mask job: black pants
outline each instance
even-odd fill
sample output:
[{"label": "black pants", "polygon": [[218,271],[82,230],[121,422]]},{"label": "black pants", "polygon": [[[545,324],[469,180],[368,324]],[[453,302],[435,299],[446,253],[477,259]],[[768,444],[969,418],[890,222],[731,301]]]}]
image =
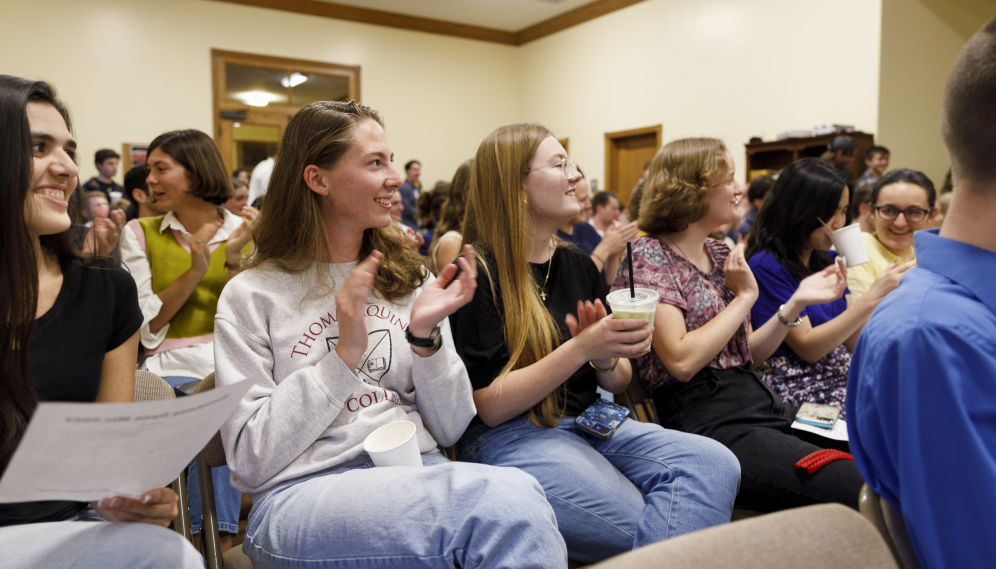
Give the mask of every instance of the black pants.
[{"label": "black pants", "polygon": [[837,502],[857,509],[859,494],[863,481],[853,461],[841,460],[831,462],[810,476],[806,470],[793,466],[803,457],[822,448],[832,448],[832,441],[815,436],[809,440],[826,443],[819,446],[794,435],[790,427],[796,410],[785,404],[767,387],[756,373],[745,368],[719,370],[706,367],[688,382],[664,386],[656,390],[652,395],[662,426],[711,438],[723,444],[733,452],[740,461],[742,476],[740,492],[736,503],[737,507],[760,511],[774,511],[818,503]]}]

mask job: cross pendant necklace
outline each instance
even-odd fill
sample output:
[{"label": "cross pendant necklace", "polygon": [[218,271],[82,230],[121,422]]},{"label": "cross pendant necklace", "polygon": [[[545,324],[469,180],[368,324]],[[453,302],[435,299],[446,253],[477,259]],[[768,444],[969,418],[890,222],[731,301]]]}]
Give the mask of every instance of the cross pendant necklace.
[{"label": "cross pendant necklace", "polygon": [[550,273],[552,266],[552,259],[555,252],[555,247],[551,247],[551,254],[548,263],[548,269],[543,285],[542,284],[540,295],[543,302],[546,302],[547,296],[545,289],[549,279]]}]

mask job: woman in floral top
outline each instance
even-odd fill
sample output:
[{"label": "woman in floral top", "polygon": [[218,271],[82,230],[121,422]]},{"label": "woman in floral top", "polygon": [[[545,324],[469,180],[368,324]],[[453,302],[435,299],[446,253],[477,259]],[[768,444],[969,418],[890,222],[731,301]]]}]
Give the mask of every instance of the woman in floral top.
[{"label": "woman in floral top", "polygon": [[[724,244],[707,237],[719,226],[739,219],[744,190],[735,179],[735,161],[720,140],[711,139],[684,139],[667,144],[654,158],[641,205],[639,227],[649,234],[635,241],[633,258],[635,286],[657,290],[661,296],[655,316],[652,351],[635,360],[640,379],[651,393],[662,425],[715,439],[728,447],[741,462],[742,478],[738,506],[765,512],[823,502],[841,502],[856,509],[862,480],[852,461],[834,461],[810,475],[794,467],[797,461],[821,448],[794,436],[790,427],[796,410],[772,393],[751,368],[769,357],[784,339],[789,327],[776,316],[752,329],[749,312],[759,294],[757,284],[745,259],[742,244],[731,250]],[[782,309],[782,316],[790,325],[807,306],[840,298],[846,286],[839,266],[832,265],[803,280]],[[628,271],[624,260],[612,289],[629,287]]]}]

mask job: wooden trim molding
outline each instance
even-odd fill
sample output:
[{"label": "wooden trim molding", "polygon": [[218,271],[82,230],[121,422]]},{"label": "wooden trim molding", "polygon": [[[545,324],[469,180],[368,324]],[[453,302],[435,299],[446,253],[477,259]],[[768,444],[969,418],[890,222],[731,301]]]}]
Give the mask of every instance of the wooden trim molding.
[{"label": "wooden trim molding", "polygon": [[212,0],[218,2],[223,2],[253,7],[264,8],[375,25],[516,46],[525,44],[638,3],[645,0],[597,0],[531,26],[515,32],[421,17],[318,0]]}]

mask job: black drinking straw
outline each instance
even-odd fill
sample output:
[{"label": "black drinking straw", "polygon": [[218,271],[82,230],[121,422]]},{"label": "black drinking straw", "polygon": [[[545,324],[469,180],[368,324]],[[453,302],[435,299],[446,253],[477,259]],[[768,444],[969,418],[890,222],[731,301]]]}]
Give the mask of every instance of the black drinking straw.
[{"label": "black drinking straw", "polygon": [[631,242],[627,242],[627,254],[629,277],[631,298],[635,298],[635,289],[633,267],[632,247]]}]

